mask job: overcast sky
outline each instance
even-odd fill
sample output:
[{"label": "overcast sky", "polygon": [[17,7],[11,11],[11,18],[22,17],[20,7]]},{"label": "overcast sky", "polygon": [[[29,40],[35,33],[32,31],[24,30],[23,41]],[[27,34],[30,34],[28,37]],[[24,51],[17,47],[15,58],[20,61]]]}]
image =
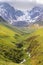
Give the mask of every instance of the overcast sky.
[{"label": "overcast sky", "polygon": [[6,2],[10,3],[13,7],[23,10],[29,9],[27,10],[29,10],[34,6],[38,5],[39,4],[43,4],[43,0],[0,0],[0,2]]}]

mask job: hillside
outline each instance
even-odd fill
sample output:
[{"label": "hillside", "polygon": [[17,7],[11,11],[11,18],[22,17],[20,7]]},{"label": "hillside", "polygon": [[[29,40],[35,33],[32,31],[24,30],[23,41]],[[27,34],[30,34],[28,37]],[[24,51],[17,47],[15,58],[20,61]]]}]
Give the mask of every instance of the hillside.
[{"label": "hillside", "polygon": [[[15,47],[15,43],[19,42],[21,36],[22,39],[22,37],[19,33],[15,32],[11,29],[4,25],[5,24],[0,23],[0,65],[8,65],[12,64],[10,65],[15,65],[16,63],[15,64],[11,61],[13,61],[13,56],[12,58]],[[11,63],[9,63],[9,62],[10,62]],[[19,64],[17,64],[17,65],[18,65]]]},{"label": "hillside", "polygon": [[[30,56],[31,60],[31,64],[34,65],[43,65],[43,28],[39,28],[41,29],[36,30],[34,33],[30,34],[28,38],[25,40],[27,43],[26,45],[27,45],[27,51],[29,54],[30,52],[31,58]],[[28,46],[27,44],[29,44]]]}]

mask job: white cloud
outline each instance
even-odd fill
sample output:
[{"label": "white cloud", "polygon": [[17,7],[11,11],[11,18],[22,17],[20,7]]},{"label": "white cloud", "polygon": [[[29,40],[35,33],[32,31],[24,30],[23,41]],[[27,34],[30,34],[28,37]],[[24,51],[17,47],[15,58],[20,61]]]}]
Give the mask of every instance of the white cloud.
[{"label": "white cloud", "polygon": [[8,1],[13,2],[33,2],[37,0],[0,0],[2,2],[10,2]]},{"label": "white cloud", "polygon": [[14,2],[16,0],[0,0],[0,2]]},{"label": "white cloud", "polygon": [[11,4],[14,8],[17,8],[23,10],[27,10],[28,9],[29,10],[35,6],[41,4],[43,4],[43,0],[0,0],[0,2],[7,2]]},{"label": "white cloud", "polygon": [[33,4],[33,2],[41,4],[43,4],[43,0],[0,0],[0,2],[32,2]]},{"label": "white cloud", "polygon": [[25,1],[29,1],[30,2],[34,0],[14,0],[16,1],[20,1],[24,2]]},{"label": "white cloud", "polygon": [[[0,0],[0,2],[9,2],[10,1],[10,2],[17,2],[18,1],[20,2],[20,1],[23,2],[23,1],[26,1],[26,0]],[[31,0],[29,0],[30,2]],[[28,0],[27,0],[28,1]]]},{"label": "white cloud", "polygon": [[37,3],[42,4],[43,4],[43,0],[37,0]]}]

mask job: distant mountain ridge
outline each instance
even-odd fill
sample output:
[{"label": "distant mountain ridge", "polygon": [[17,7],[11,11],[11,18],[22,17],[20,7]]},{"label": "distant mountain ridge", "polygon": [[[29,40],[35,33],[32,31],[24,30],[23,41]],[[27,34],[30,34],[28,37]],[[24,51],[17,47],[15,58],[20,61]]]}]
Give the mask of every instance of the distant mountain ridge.
[{"label": "distant mountain ridge", "polygon": [[28,26],[28,23],[25,21],[17,21],[19,22],[14,22],[13,25],[19,27],[24,27]]}]

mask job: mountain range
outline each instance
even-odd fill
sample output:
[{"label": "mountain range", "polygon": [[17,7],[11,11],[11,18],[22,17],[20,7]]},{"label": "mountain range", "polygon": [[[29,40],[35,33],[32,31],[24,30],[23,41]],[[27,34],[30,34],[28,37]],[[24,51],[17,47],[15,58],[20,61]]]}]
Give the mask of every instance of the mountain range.
[{"label": "mountain range", "polygon": [[29,25],[29,23],[34,23],[35,22],[36,23],[40,21],[42,21],[43,24],[43,7],[37,6],[32,8],[30,11],[28,10],[24,12],[20,10],[13,8],[10,4],[6,3],[0,3],[0,16],[9,23],[16,26],[22,26],[20,27]]},{"label": "mountain range", "polygon": [[9,22],[16,20],[18,19],[16,18],[23,15],[23,12],[19,10],[15,9],[10,5],[7,3],[0,3],[0,16],[1,16],[6,20]]}]

